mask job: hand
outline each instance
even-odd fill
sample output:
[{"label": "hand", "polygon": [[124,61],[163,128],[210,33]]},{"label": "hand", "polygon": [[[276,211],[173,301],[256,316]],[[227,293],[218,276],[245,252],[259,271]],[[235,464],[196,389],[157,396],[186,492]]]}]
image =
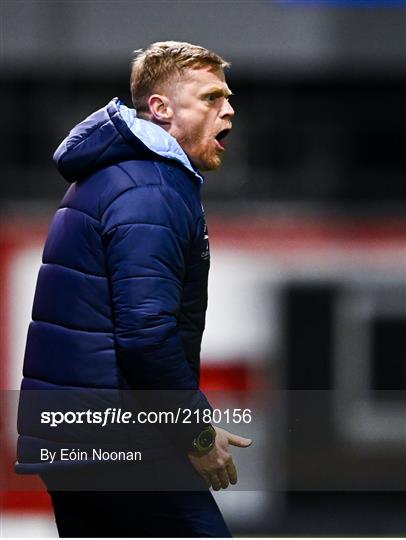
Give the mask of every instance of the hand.
[{"label": "hand", "polygon": [[190,453],[188,455],[192,464],[205,480],[208,486],[212,486],[216,492],[222,488],[225,489],[231,484],[237,484],[237,471],[231,455],[229,451],[229,445],[245,448],[252,444],[252,440],[231,433],[221,428],[215,427],[216,435],[214,447],[207,454],[201,455]]}]

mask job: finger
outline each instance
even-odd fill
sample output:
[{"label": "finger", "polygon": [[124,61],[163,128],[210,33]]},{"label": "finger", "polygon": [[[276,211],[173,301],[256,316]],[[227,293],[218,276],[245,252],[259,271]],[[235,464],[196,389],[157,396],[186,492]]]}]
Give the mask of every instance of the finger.
[{"label": "finger", "polygon": [[229,486],[229,479],[227,470],[224,468],[225,469],[220,469],[217,473],[217,475],[220,481],[221,485],[222,488],[225,489]]},{"label": "finger", "polygon": [[221,488],[221,483],[219,478],[216,473],[211,473],[210,476],[210,481],[214,491],[219,491]]},{"label": "finger", "polygon": [[232,460],[226,465],[226,468],[231,484],[235,485],[236,484],[238,479],[237,472],[236,468]]},{"label": "finger", "polygon": [[245,447],[249,447],[252,443],[252,439],[250,439],[234,434],[228,432],[227,435],[229,444],[233,445],[234,446],[245,448]]}]

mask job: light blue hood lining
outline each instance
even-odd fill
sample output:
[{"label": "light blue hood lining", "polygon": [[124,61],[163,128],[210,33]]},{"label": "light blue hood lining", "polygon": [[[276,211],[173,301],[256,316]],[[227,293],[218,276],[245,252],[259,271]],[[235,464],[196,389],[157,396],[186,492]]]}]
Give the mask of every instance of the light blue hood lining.
[{"label": "light blue hood lining", "polygon": [[133,134],[147,146],[150,150],[163,157],[177,160],[181,163],[197,177],[202,184],[203,178],[193,167],[189,159],[175,138],[158,125],[143,119],[137,117],[135,109],[131,109],[119,102],[118,105],[120,114]]}]

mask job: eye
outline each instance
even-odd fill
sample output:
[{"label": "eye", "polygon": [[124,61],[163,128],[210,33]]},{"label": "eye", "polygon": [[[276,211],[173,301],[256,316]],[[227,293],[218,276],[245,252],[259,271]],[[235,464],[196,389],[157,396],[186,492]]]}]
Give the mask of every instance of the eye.
[{"label": "eye", "polygon": [[215,103],[219,96],[215,94],[212,94],[207,96],[207,100],[211,103]]}]

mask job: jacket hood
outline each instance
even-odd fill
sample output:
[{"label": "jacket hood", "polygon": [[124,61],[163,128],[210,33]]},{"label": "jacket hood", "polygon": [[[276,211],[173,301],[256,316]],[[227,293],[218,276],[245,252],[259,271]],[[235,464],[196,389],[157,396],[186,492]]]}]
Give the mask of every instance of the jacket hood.
[{"label": "jacket hood", "polygon": [[98,169],[121,161],[137,159],[153,159],[159,156],[163,158],[175,160],[180,163],[202,183],[204,179],[192,165],[189,159],[175,138],[159,126],[143,119],[137,118],[136,111],[125,106],[118,98],[114,98],[103,108],[92,114],[73,128],[54,153],[54,161],[59,171],[67,181],[74,182],[84,178]]}]

